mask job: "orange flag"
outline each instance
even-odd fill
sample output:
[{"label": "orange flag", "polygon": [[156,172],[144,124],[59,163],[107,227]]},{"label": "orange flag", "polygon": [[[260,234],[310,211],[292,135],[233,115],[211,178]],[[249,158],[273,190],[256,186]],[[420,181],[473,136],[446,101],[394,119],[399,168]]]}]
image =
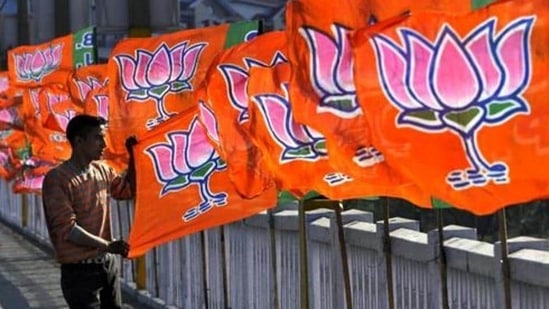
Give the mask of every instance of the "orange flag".
[{"label": "orange flag", "polygon": [[134,150],[137,170],[137,190],[135,215],[129,237],[130,249],[129,257],[135,257],[143,254],[150,248],[195,232],[239,220],[275,206],[277,197],[276,190],[271,190],[254,199],[242,199],[230,184],[225,163],[219,156],[207,139],[205,131],[199,123],[196,108],[183,112],[143,135],[138,137],[139,141]]},{"label": "orange flag", "polygon": [[243,22],[245,23],[228,24],[212,27],[179,31],[150,38],[131,38],[119,42],[112,51],[108,66],[109,84],[110,112],[109,130],[116,153],[125,153],[124,142],[129,135],[140,135],[178,113],[196,105],[194,91],[203,79],[211,62],[218,52],[235,41],[240,42],[257,33],[258,22]]},{"label": "orange flag", "polygon": [[549,66],[549,4],[542,0],[517,0],[497,3],[473,13],[461,16],[429,12],[414,14],[403,22],[375,35],[366,30],[357,32],[353,39],[355,62],[355,80],[362,108],[366,111],[375,145],[379,147],[393,167],[412,179],[439,200],[480,215],[489,214],[503,207],[548,196],[549,183],[545,169],[549,161],[549,148],[545,143],[549,129],[549,108],[545,98],[549,89],[545,81]]},{"label": "orange flag", "polygon": [[331,199],[336,200],[359,198],[378,194],[397,197],[415,195],[413,202],[424,202],[428,199],[414,186],[398,186],[390,187],[385,185],[388,175],[379,173],[377,179],[371,179],[366,174],[358,178],[350,177],[344,173],[335,169],[329,164],[325,144],[325,139],[320,133],[309,127],[295,122],[288,96],[288,83],[291,73],[289,64],[283,63],[273,68],[259,67],[251,68],[249,74],[248,93],[252,102],[249,107],[250,127],[250,135],[263,154],[266,165],[276,181],[279,188],[291,192],[295,195],[301,197],[312,190]]},{"label": "orange flag", "polygon": [[248,96],[246,91],[248,83],[248,71],[253,67],[270,67],[279,63],[287,61],[284,53],[286,42],[286,34],[282,31],[276,31],[261,35],[250,41],[235,46],[220,53],[211,66],[202,85],[203,89],[198,96],[200,115],[200,120],[207,131],[211,141],[220,155],[227,164],[228,173],[234,186],[243,196],[250,197],[256,196],[272,186],[271,176],[262,163],[262,154],[253,144],[249,136]]},{"label": "orange flag", "polygon": [[73,71],[72,75],[69,81],[69,92],[74,102],[80,105],[84,105],[85,100],[92,90],[105,87],[108,85],[107,68],[107,64],[100,64],[96,65],[90,65],[81,67]]},{"label": "orange flag", "polygon": [[71,151],[70,146],[66,138],[64,131],[57,130],[44,127],[43,123],[43,119],[47,119],[48,111],[43,111],[40,105],[40,95],[41,89],[25,89],[23,97],[23,104],[22,109],[25,121],[25,130],[28,140],[31,145],[33,155],[43,160],[53,162],[58,162],[66,160],[70,157]]},{"label": "orange flag", "polygon": [[8,51],[8,68],[10,80],[13,86],[26,87],[34,87],[53,83],[67,85],[68,79],[73,69],[95,63],[96,62],[95,27],[88,27],[69,35],[63,36],[42,44],[29,46],[20,46]]},{"label": "orange flag", "polygon": [[[382,153],[372,144],[366,116],[359,104],[353,79],[353,61],[351,48],[348,36],[353,28],[368,26],[368,17],[372,12],[368,1],[340,2],[299,0],[288,3],[287,18],[289,41],[289,58],[293,71],[289,84],[289,99],[295,121],[318,131],[325,139],[325,145],[329,162],[334,169],[350,177],[364,181],[364,192],[374,195],[400,197],[407,191],[412,196],[411,201],[420,204],[428,204],[429,200],[413,182],[389,166]],[[395,17],[371,27],[370,31],[393,24],[400,17]]]}]

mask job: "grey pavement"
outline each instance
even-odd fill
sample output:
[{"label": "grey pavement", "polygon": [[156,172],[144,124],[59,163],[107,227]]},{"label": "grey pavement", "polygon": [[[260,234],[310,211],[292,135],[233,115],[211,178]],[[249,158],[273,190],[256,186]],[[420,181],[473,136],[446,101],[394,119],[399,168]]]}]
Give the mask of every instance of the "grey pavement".
[{"label": "grey pavement", "polygon": [[[45,251],[24,237],[5,225],[0,220],[0,309],[51,308],[68,308],[63,298],[60,286],[60,272],[59,267],[49,252]],[[125,304],[125,308],[140,308],[145,306],[133,304]]]}]

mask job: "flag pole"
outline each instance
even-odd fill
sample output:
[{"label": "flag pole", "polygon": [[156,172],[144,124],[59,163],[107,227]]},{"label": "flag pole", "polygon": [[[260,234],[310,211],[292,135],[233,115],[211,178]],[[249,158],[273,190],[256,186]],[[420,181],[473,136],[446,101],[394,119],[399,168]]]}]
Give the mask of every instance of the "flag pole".
[{"label": "flag pole", "polygon": [[206,240],[205,231],[201,231],[200,233],[200,237],[202,258],[202,265],[203,283],[204,303],[205,309],[209,309],[208,283],[207,268],[206,246]]},{"label": "flag pole", "polygon": [[276,241],[275,229],[273,209],[268,209],[267,212],[268,215],[269,231],[271,251],[271,266],[272,276],[273,294],[274,292],[273,299],[273,309],[279,309],[278,288],[278,279],[277,264]]},{"label": "flag pole", "polygon": [[346,309],[352,309],[353,305],[351,289],[350,272],[349,273],[348,257],[346,247],[342,216],[343,205],[343,201],[339,200],[337,204],[334,203],[334,208],[335,212],[337,229],[339,246],[341,257],[343,276],[345,293]]},{"label": "flag pole", "polygon": [[383,198],[384,204],[382,208],[383,212],[383,222],[384,220],[383,229],[384,229],[383,233],[384,237],[383,242],[383,250],[385,255],[386,271],[387,294],[388,306],[389,309],[395,309],[394,295],[393,282],[392,257],[392,253],[391,244],[389,223],[390,209],[389,200],[388,196]]},{"label": "flag pole", "polygon": [[228,295],[228,279],[226,261],[225,235],[225,229],[223,224],[220,228],[221,257],[222,267],[223,292],[223,299],[225,308],[230,308],[229,304]]},{"label": "flag pole", "polygon": [[305,205],[304,198],[302,198],[299,203],[298,216],[299,221],[298,226],[299,239],[300,261],[300,299],[301,309],[309,309],[309,303],[308,280],[308,256],[307,245],[306,228]]},{"label": "flag pole", "polygon": [[441,285],[441,291],[442,297],[441,301],[442,309],[449,309],[448,291],[447,280],[447,260],[446,253],[444,245],[444,229],[443,216],[442,209],[435,209],[438,233],[439,244],[439,265]]},{"label": "flag pole", "polygon": [[507,230],[506,218],[505,207],[498,212],[499,226],[499,235],[501,246],[501,258],[503,278],[505,309],[512,309],[511,295],[510,272],[510,265],[508,255],[508,245],[507,241],[508,237]]}]

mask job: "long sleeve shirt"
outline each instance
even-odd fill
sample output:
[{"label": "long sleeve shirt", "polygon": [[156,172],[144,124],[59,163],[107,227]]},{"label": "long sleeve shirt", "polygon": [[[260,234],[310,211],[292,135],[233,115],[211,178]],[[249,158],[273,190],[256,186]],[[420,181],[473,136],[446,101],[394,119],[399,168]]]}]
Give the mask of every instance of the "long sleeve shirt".
[{"label": "long sleeve shirt", "polygon": [[117,175],[113,169],[100,161],[93,161],[86,171],[77,171],[66,162],[51,170],[45,177],[42,190],[43,205],[50,239],[55,250],[56,258],[59,263],[72,263],[96,256],[100,253],[100,249],[75,244],[69,240],[69,235],[76,223],[90,233],[106,240],[112,241],[110,211],[110,197],[117,199],[130,199],[132,196],[129,181],[123,176]]}]

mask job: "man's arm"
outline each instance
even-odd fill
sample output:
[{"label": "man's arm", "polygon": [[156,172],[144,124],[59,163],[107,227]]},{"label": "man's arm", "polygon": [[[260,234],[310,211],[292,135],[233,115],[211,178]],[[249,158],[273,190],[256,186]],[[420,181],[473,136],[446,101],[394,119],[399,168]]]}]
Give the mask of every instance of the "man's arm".
[{"label": "man's arm", "polygon": [[[136,178],[135,163],[133,151],[133,147],[137,142],[136,138],[132,136],[127,139],[125,145],[128,152],[129,157],[128,168],[123,175],[113,175],[111,186],[111,196],[115,199],[119,200],[130,199],[135,197],[136,189]],[[111,174],[115,171],[111,169]]]},{"label": "man's arm", "polygon": [[125,241],[121,240],[112,241],[108,241],[92,234],[88,232],[77,224],[75,224],[72,229],[69,235],[69,240],[77,244],[85,246],[97,248],[103,251],[122,255],[122,256],[126,257],[128,253],[129,249],[129,245]]}]

